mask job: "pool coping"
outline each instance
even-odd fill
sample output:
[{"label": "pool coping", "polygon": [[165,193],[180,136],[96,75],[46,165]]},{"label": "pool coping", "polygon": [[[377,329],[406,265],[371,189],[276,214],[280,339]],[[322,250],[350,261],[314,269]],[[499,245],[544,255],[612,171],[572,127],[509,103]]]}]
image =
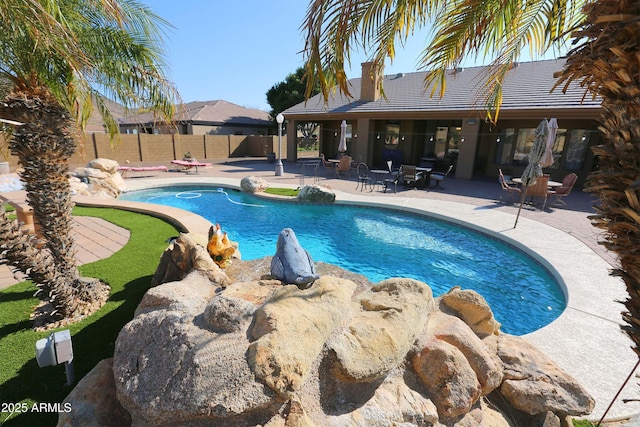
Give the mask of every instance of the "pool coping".
[{"label": "pool coping", "polygon": [[[567,307],[557,319],[545,327],[524,336],[558,364],[563,370],[579,380],[596,401],[596,406],[589,418],[598,420],[638,360],[631,347],[631,341],[620,331],[622,303],[628,295],[621,280],[609,275],[611,266],[585,244],[569,234],[550,226],[521,216],[517,228],[513,228],[515,214],[457,202],[407,197],[386,198],[335,191],[337,203],[389,208],[427,215],[471,228],[506,242],[529,254],[551,272],[562,286],[567,298]],[[164,207],[160,213],[144,203],[76,196],[76,204],[81,205],[116,207],[163,217],[183,231],[207,233],[211,223],[198,215],[180,209]],[[182,179],[164,178],[142,179],[127,183],[129,191],[158,187],[203,184],[240,190],[240,180],[232,178],[190,176]],[[625,418],[640,413],[640,403],[623,404],[620,397],[608,412],[607,419]],[[620,395],[627,399],[640,399],[640,391],[632,380]]]}]

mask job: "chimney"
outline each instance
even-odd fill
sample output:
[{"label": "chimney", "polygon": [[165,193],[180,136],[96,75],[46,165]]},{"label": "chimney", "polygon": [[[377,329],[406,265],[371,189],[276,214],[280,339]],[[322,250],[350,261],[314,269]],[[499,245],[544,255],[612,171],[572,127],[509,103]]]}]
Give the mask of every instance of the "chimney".
[{"label": "chimney", "polygon": [[362,69],[361,87],[360,98],[361,101],[376,101],[380,96],[380,89],[379,85],[380,83],[379,68],[375,66],[374,62],[361,63]]}]

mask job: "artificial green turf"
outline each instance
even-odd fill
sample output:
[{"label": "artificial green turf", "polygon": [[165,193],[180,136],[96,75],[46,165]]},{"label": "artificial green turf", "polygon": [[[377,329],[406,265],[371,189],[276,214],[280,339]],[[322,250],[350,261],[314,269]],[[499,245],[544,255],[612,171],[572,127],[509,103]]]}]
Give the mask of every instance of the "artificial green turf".
[{"label": "artificial green turf", "polygon": [[35,403],[61,403],[72,388],[65,385],[66,379],[64,365],[39,368],[35,359],[35,344],[37,340],[49,336],[52,332],[67,329],[71,331],[73,347],[76,383],[84,376],[101,360],[112,356],[117,335],[124,324],[131,320],[136,307],[144,294],[150,288],[150,282],[169,237],[179,234],[173,226],[159,219],[146,215],[112,209],[94,208],[75,208],[73,214],[100,217],[129,230],[131,234],[129,242],[110,258],[81,266],[80,271],[83,276],[99,278],[111,286],[111,298],[98,312],[76,324],[46,332],[34,332],[29,317],[39,300],[32,296],[36,289],[30,281],[21,283],[0,291],[0,403],[4,405],[3,410],[9,409],[8,404],[24,404],[29,409],[23,413],[0,412],[0,426],[51,426],[57,423],[58,412],[39,412],[31,410]]},{"label": "artificial green turf", "polygon": [[299,189],[281,188],[274,187],[272,188],[270,187],[265,190],[266,193],[282,196],[296,197],[298,194],[300,190]]}]

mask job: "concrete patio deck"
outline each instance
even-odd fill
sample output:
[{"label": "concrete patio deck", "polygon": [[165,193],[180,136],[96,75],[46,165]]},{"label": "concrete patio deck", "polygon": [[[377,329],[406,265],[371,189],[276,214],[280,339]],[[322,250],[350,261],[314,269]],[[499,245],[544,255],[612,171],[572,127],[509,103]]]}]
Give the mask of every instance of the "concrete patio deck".
[{"label": "concrete patio deck", "polygon": [[[529,252],[552,272],[566,288],[568,299],[567,309],[556,321],[540,330],[526,336],[565,370],[579,380],[596,399],[596,407],[590,419],[598,420],[637,361],[635,353],[630,349],[631,341],[620,331],[622,303],[626,296],[622,282],[608,274],[616,259],[597,243],[598,232],[586,218],[593,213],[593,198],[577,189],[566,199],[569,207],[540,209],[523,208],[517,228],[513,228],[517,206],[497,203],[501,191],[497,179],[458,180],[449,175],[443,184],[444,190],[407,190],[400,187],[398,193],[369,192],[356,190],[357,181],[355,173],[350,179],[338,179],[332,172],[320,169],[318,183],[335,189],[338,203],[377,204],[410,211],[419,211],[482,230]],[[239,159],[216,163],[211,168],[200,168],[199,173],[187,175],[181,172],[159,173],[125,180],[131,189],[170,184],[206,183],[237,188],[241,178],[251,175],[264,178],[273,186],[299,186],[304,182],[296,163],[285,162],[285,173],[277,178],[274,173],[275,165],[262,160]],[[77,218],[76,232],[79,257],[82,263],[104,258],[126,242],[126,236],[104,224],[85,222],[85,218]],[[607,419],[626,418],[640,413],[640,402],[622,403],[622,399],[640,399],[637,380],[631,380],[607,415]],[[162,212],[190,231],[206,232],[209,224],[196,215],[162,208]],[[115,204],[101,200],[77,198],[79,204]],[[135,203],[115,201],[131,209],[156,210]],[[304,184],[311,184],[316,180],[307,165]],[[14,283],[0,275],[0,288]],[[115,245],[105,243],[117,239]]]}]

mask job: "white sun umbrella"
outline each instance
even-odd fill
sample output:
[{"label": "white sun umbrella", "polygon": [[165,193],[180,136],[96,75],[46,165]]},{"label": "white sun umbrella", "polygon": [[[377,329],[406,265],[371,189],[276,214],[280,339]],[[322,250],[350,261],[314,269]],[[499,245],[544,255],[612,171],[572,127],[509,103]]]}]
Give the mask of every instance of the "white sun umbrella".
[{"label": "white sun umbrella", "polygon": [[536,129],[534,144],[531,150],[528,154],[528,164],[522,174],[522,185],[524,186],[524,190],[522,193],[520,204],[514,225],[514,228],[516,228],[521,209],[525,199],[528,187],[534,185],[539,177],[543,174],[540,162],[546,149],[549,131],[546,118],[540,123]]},{"label": "white sun umbrella", "polygon": [[540,162],[541,167],[545,168],[550,166],[554,164],[553,151],[553,144],[554,146],[558,125],[557,121],[554,117],[547,122],[548,130],[548,135],[546,144],[546,148],[542,158]]},{"label": "white sun umbrella", "polygon": [[345,120],[342,120],[340,127],[341,129],[339,146],[338,147],[338,151],[341,153],[345,153],[347,150],[346,136],[346,132],[347,124]]}]

